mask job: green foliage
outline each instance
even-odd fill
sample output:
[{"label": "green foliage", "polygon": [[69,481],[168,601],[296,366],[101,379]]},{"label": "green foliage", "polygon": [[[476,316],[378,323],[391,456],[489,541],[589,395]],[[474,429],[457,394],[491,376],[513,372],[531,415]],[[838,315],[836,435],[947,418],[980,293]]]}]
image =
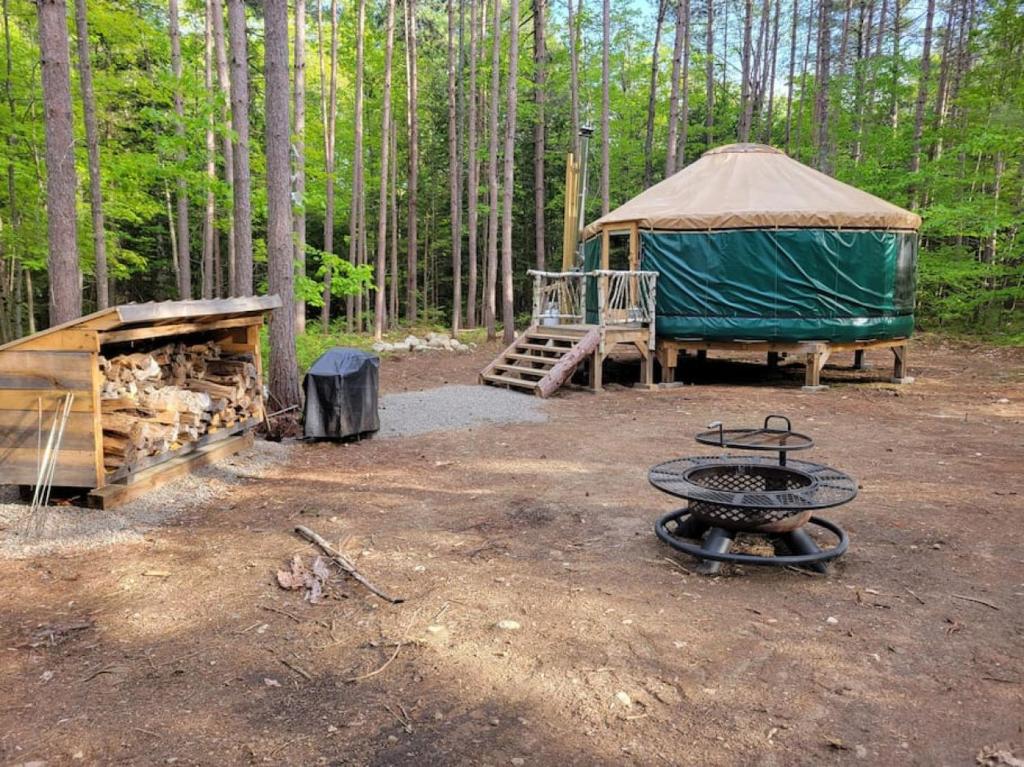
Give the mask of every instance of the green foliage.
[{"label": "green foliage", "polygon": [[[844,4],[833,3],[833,63],[828,94],[834,176],[905,207],[916,206],[923,218],[917,318],[923,327],[1009,339],[1020,339],[1024,251],[1020,230],[1024,215],[1024,20],[1018,0],[980,0],[970,6],[974,25],[960,61],[944,45],[950,18],[960,19],[966,0],[937,4],[919,172],[911,174],[924,2],[901,3],[899,55],[890,23],[879,51],[856,57],[856,2],[845,66],[838,58]],[[193,273],[198,286],[203,205],[208,188],[214,192],[221,259],[226,260],[232,201],[218,141],[229,134],[223,93],[207,94],[203,80],[203,3],[182,3],[185,137],[177,136],[165,3],[89,0],[90,39],[99,125],[107,245],[115,302],[176,298],[169,215],[179,176],[188,184]],[[35,6],[32,0],[8,0],[10,53],[0,44],[0,73],[11,72],[0,91],[0,151],[8,183],[0,182],[0,282],[6,291],[17,268],[31,271],[38,323],[44,325],[47,292],[44,139]],[[349,263],[354,123],[356,21],[352,4],[340,4],[334,221],[325,222],[327,185],[321,93],[325,90],[315,4],[307,4],[305,192],[308,251],[306,271],[295,274],[296,297],[319,309],[327,270],[333,297],[367,294],[372,305],[373,266]],[[448,208],[453,171],[448,160],[446,5],[421,2],[418,7],[420,132],[419,240],[416,245],[420,317],[429,325],[443,326],[452,317],[452,234]],[[671,2],[661,35],[652,157],[643,156],[656,4],[653,0],[613,3],[610,96],[611,208],[641,192],[645,161],[660,180],[665,161],[675,10]],[[743,4],[716,4],[713,139],[705,136],[704,5],[691,2],[691,57],[688,84],[689,116],[684,160],[690,163],[711,145],[735,141],[740,106],[738,50],[742,33]],[[809,4],[799,3],[789,142],[786,131],[791,5],[782,4],[772,119],[765,110],[754,120],[753,138],[786,147],[792,156],[812,164],[816,157],[814,37],[804,60]],[[568,38],[564,5],[549,5],[546,101],[546,254],[548,265],[560,262],[565,154],[571,145]],[[529,4],[523,5],[513,203],[513,275],[518,315],[529,310],[530,285],[524,271],[534,265],[533,126],[536,115]],[[368,253],[373,261],[377,232],[384,31],[382,2],[368,3],[366,32],[365,177]],[[263,45],[259,3],[249,3],[250,132],[254,255],[257,285],[266,283]],[[398,128],[398,234],[399,294],[404,307],[409,155],[402,20],[398,24],[393,75],[394,115]],[[601,97],[601,6],[585,3],[580,18],[580,101],[582,123],[599,125]],[[75,159],[80,184],[79,243],[89,311],[93,299],[91,222],[85,192],[88,177],[77,68],[73,14],[69,14],[76,136]],[[491,23],[479,43],[480,120],[487,124]],[[599,215],[600,133],[592,142],[586,219]],[[486,137],[480,134],[480,280],[486,248]],[[205,131],[212,116],[218,140],[217,180],[210,185],[206,172]],[[323,337],[313,330],[298,341],[301,349],[356,340],[335,332]],[[938,115],[936,95],[944,63],[948,63],[945,106]],[[507,93],[507,37],[502,36],[500,95]],[[323,253],[325,228],[333,232],[336,253]],[[325,37],[331,35],[328,3],[320,3]],[[469,224],[463,215],[463,281]],[[0,291],[0,316],[11,302]],[[468,59],[459,84],[468,88]],[[466,154],[464,93],[462,152]]]}]

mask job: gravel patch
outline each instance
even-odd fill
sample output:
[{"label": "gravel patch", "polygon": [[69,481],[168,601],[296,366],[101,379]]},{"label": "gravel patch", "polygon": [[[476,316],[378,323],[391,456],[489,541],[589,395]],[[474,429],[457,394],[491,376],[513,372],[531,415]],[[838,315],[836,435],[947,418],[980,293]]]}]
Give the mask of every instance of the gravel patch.
[{"label": "gravel patch", "polygon": [[81,551],[115,544],[140,541],[148,530],[168,523],[182,512],[226,497],[241,484],[270,476],[286,462],[290,451],[296,449],[295,443],[274,443],[260,440],[250,449],[173,481],[113,510],[101,510],[70,506],[52,506],[42,511],[29,532],[29,505],[20,501],[16,487],[0,487],[0,558],[22,558],[59,552]]},{"label": "gravel patch", "polygon": [[382,397],[379,404],[381,428],[376,437],[391,438],[462,429],[482,424],[496,424],[546,421],[545,403],[537,397],[488,386],[449,385],[429,390],[391,394]]}]

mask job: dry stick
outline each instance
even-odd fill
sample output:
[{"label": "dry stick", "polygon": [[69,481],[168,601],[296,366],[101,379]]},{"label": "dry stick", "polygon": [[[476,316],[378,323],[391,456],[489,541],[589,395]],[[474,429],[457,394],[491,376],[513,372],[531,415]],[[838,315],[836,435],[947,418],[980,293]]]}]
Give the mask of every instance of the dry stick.
[{"label": "dry stick", "polygon": [[922,605],[926,604],[924,600],[913,591],[907,587],[904,587],[906,591],[918,601]]},{"label": "dry stick", "polygon": [[296,664],[291,664],[288,660],[281,658],[283,659],[279,659],[282,664],[294,672],[305,678],[308,681],[312,681],[312,676],[304,669]]},{"label": "dry stick", "polygon": [[299,525],[295,527],[295,532],[324,551],[334,563],[377,596],[390,603],[397,604],[404,602],[402,598],[391,597],[366,579],[345,556],[335,549],[321,536],[307,527]]},{"label": "dry stick", "polygon": [[951,596],[954,598],[972,602],[983,605],[997,611],[1002,609],[1000,607],[990,602],[980,599],[964,595],[952,594]]},{"label": "dry stick", "polygon": [[283,615],[289,618],[298,623],[302,623],[302,619],[297,616],[291,613],[281,609],[266,605],[259,605],[262,609]]}]

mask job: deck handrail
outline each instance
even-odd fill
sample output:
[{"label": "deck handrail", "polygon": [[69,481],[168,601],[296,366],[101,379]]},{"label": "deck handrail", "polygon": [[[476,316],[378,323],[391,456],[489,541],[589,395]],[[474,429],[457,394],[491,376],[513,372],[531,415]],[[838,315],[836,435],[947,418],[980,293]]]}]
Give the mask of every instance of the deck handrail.
[{"label": "deck handrail", "polygon": [[597,285],[596,323],[602,330],[608,326],[637,323],[648,327],[650,331],[649,348],[654,349],[654,336],[657,271],[602,270],[558,272],[527,270],[534,279],[532,324],[560,325],[565,324],[595,324],[587,322],[587,286],[592,279]]}]

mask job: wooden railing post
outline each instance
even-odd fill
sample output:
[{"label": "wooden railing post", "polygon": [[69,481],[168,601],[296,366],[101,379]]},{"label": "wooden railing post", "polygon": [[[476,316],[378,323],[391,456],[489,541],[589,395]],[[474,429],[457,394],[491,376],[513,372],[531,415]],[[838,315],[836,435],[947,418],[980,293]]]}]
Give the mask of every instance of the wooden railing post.
[{"label": "wooden railing post", "polygon": [[533,303],[533,309],[532,324],[536,325],[540,323],[541,305],[541,296],[543,275],[539,272],[534,272]]}]

